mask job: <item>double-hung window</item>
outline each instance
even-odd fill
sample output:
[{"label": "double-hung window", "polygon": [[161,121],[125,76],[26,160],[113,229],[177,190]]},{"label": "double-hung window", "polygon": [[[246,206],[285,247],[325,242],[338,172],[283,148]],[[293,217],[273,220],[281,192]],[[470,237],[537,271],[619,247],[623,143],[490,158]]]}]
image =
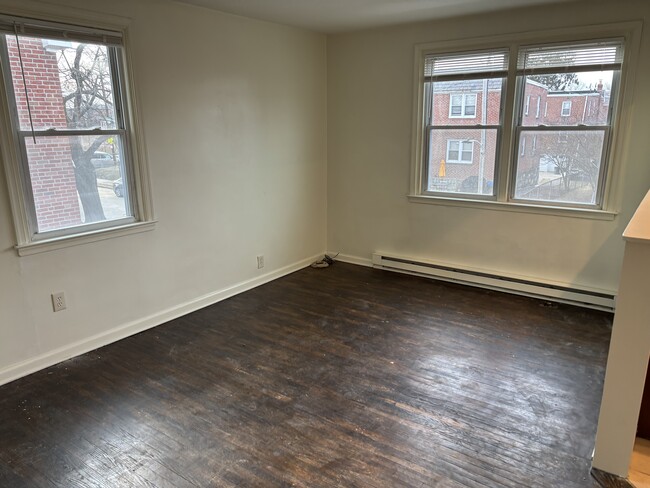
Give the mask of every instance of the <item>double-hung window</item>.
[{"label": "double-hung window", "polygon": [[[551,45],[524,46],[519,49],[517,69],[519,87],[524,93],[543,88],[548,104],[548,111],[544,119],[532,119],[521,116],[517,117],[516,133],[521,152],[514,169],[514,200],[571,206],[600,207],[605,179],[605,172],[614,111],[608,100],[616,98],[623,56],[623,42],[615,40]],[[524,152],[525,140],[537,136],[537,150],[535,154]],[[597,108],[594,113],[586,110],[591,102]]]},{"label": "double-hung window", "polygon": [[16,223],[19,247],[122,228],[151,219],[142,196],[142,160],[138,161],[126,75],[124,46],[121,32],[100,30],[0,15],[0,62],[3,70],[6,126],[3,130],[4,159],[15,179],[9,178],[10,185],[14,185],[12,202]]},{"label": "double-hung window", "polygon": [[[617,113],[624,49],[624,38],[613,38],[541,44],[511,42],[486,50],[443,52],[421,50],[421,72],[418,96],[419,103],[414,168],[413,196],[440,197],[439,203],[454,200],[489,201],[529,207],[560,207],[594,210],[602,209],[607,181],[611,142]],[[472,119],[466,116],[467,99],[473,103]]]},{"label": "double-hung window", "polygon": [[[424,192],[447,194],[492,195],[492,186],[488,183],[494,176],[497,142],[501,126],[502,100],[501,94],[507,73],[508,51],[504,50],[433,56],[426,58],[425,73],[425,121],[426,175]],[[453,115],[454,99],[472,101],[473,114],[472,118]],[[452,111],[446,110],[446,102],[451,99]],[[474,147],[478,147],[478,157],[474,158]],[[450,166],[446,163],[467,163]]]}]

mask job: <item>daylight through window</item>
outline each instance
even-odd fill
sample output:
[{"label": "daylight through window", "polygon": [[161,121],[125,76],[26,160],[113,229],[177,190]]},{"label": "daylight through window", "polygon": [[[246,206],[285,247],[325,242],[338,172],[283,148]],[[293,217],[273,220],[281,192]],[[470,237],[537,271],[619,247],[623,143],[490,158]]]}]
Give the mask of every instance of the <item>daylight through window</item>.
[{"label": "daylight through window", "polygon": [[[541,205],[600,208],[604,189],[607,160],[623,57],[623,42],[617,40],[528,46],[520,46],[514,52],[507,48],[476,52],[425,55],[423,95],[423,138],[422,193],[451,197],[496,200],[498,194],[505,195],[506,201],[519,201]],[[513,109],[514,128],[503,127],[505,93],[516,93]],[[509,133],[510,147],[500,147],[505,131]],[[510,188],[506,193],[498,191],[499,180]],[[509,70],[516,70],[516,77],[511,77],[512,86],[507,82]],[[497,178],[501,171],[509,173],[507,178]]]},{"label": "daylight through window", "polygon": [[124,93],[121,37],[119,33],[96,32],[89,29],[68,30],[60,25],[3,17],[0,21],[0,55],[6,83],[5,87],[21,171],[25,207],[29,222],[30,240],[74,234],[79,232],[122,225],[136,220],[135,196],[131,182],[133,171],[129,148],[129,133],[125,116],[126,100]]}]

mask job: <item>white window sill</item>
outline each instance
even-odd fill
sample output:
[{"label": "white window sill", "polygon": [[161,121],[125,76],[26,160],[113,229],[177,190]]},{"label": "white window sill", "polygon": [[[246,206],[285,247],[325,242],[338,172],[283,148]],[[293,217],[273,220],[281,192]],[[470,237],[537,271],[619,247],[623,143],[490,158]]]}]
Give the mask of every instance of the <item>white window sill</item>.
[{"label": "white window sill", "polygon": [[66,236],[42,240],[16,246],[19,256],[25,256],[93,242],[113,238],[144,232],[153,230],[155,226],[156,221],[148,221],[146,222],[138,222],[110,228],[97,230]]},{"label": "white window sill", "polygon": [[611,221],[616,218],[617,212],[593,209],[574,208],[528,204],[517,202],[501,202],[489,200],[456,199],[456,198],[421,195],[414,195],[412,194],[407,196],[410,202],[438,205],[463,207],[490,210],[536,214],[588,219]]}]

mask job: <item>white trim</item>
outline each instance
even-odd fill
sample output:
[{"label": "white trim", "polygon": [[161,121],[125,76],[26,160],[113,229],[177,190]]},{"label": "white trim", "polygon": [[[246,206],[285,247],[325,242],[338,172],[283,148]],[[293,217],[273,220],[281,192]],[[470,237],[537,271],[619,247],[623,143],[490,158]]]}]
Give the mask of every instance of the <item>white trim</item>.
[{"label": "white trim", "polygon": [[336,256],[334,259],[336,261],[368,267],[373,267],[372,259],[364,258],[352,255],[340,254],[337,256],[337,252],[328,252],[327,254],[330,256]]},{"label": "white trim", "polygon": [[[562,101],[561,112],[561,116],[563,117],[567,117],[571,115],[572,105],[572,101],[568,100],[564,100],[566,101]],[[565,105],[567,108],[567,113],[565,113]]]},{"label": "white trim", "polygon": [[617,212],[594,209],[565,207],[559,207],[551,205],[531,205],[519,202],[504,202],[492,200],[483,200],[467,198],[462,199],[449,197],[415,194],[406,195],[410,202],[414,203],[473,208],[486,210],[503,211],[534,214],[608,221],[614,220],[618,214]]},{"label": "white trim", "polygon": [[128,17],[77,7],[73,9],[63,9],[61,6],[36,0],[2,0],[0,11],[4,14],[35,19],[40,19],[51,22],[56,22],[64,24],[92,24],[94,28],[111,31],[123,31],[133,20]]},{"label": "white trim", "polygon": [[[465,139],[447,139],[447,147],[445,157],[447,163],[453,164],[457,164],[472,165],[474,162],[474,141]],[[456,142],[459,144],[458,155],[458,159],[453,159],[449,158],[450,146],[452,142]],[[471,159],[468,161],[462,159],[462,153],[468,151],[463,151],[463,143],[471,143]]]},{"label": "white trim", "polygon": [[146,222],[137,222],[130,224],[74,234],[32,242],[27,244],[15,246],[19,256],[28,256],[34,254],[51,251],[68,247],[139,233],[154,230],[157,221],[148,221]]},{"label": "white trim", "polygon": [[[82,229],[79,234],[70,233],[66,239],[47,238],[41,242],[31,233],[28,208],[31,204],[25,194],[19,159],[21,158],[12,130],[0,130],[0,149],[5,169],[18,251],[21,256],[82,243],[89,242],[151,229],[155,219],[151,186],[144,133],[138,100],[129,39],[128,25],[132,22],[130,18],[82,9],[67,11],[61,16],[61,8],[30,0],[7,0],[8,5],[4,4],[0,6],[0,13],[30,18],[47,22],[54,22],[118,32],[123,36],[123,44],[119,50],[124,79],[120,87],[123,92],[124,104],[123,109],[128,142],[122,151],[129,152],[125,160],[131,161],[132,179],[132,187],[135,191],[132,196],[133,212],[137,220],[128,232],[123,231],[129,226],[119,225],[113,228],[108,222],[104,237],[87,237],[94,233]],[[6,128],[13,128],[8,96],[5,86],[13,81],[0,79],[0,125]],[[55,241],[57,245],[40,245]],[[0,76],[4,77],[4,71]]]},{"label": "white trim", "polygon": [[428,259],[400,256],[387,253],[373,253],[372,258],[373,267],[384,270],[414,275],[439,280],[452,282],[514,294],[526,296],[602,310],[611,311],[615,308],[616,290],[609,290],[575,284],[542,279],[535,277],[505,273],[489,269],[477,268],[435,261]]},{"label": "white trim", "polygon": [[[602,194],[600,219],[612,220],[622,205],[622,177],[629,162],[626,156],[625,135],[631,125],[633,94],[643,24],[642,20],[616,23],[583,25],[540,31],[528,31],[478,38],[464,38],[417,44],[414,50],[413,96],[409,201],[465,206],[477,206],[461,195],[432,202],[431,197],[423,194],[425,190],[424,179],[425,151],[423,123],[424,119],[424,61],[427,56],[438,54],[461,53],[479,49],[484,50],[510,48],[510,56],[515,59],[517,46],[536,43],[562,43],[572,41],[584,41],[617,37],[625,39],[625,60],[621,72],[621,82],[618,88],[617,115],[613,123],[613,136],[610,142],[609,160],[604,177],[605,187]],[[514,183],[508,180],[513,173],[514,162],[517,155],[516,140],[511,133],[514,129],[514,95],[518,90],[507,90],[503,115],[504,123],[501,138],[502,149],[497,165],[495,180],[496,205],[519,206],[517,202],[510,202],[510,188]],[[515,86],[516,69],[511,62],[507,79],[509,86]],[[583,216],[570,207],[567,214],[561,207],[562,215]],[[550,213],[540,204],[540,211],[535,213]]]},{"label": "white trim", "polygon": [[310,257],[268,273],[204,295],[153,314],[114,328],[110,330],[59,348],[21,362],[13,364],[0,370],[0,385],[5,384],[73,357],[83,354],[138,333],[165,323],[179,317],[221,301],[309,266],[314,261],[322,257],[322,253]]},{"label": "white trim", "polygon": [[[449,92],[449,111],[448,118],[453,119],[472,119],[477,117],[477,113],[478,93]],[[452,112],[452,106],[453,108],[452,99],[456,96],[461,97],[461,115],[453,115]],[[469,115],[465,113],[468,105],[467,102],[467,97],[474,96],[474,115]]]}]

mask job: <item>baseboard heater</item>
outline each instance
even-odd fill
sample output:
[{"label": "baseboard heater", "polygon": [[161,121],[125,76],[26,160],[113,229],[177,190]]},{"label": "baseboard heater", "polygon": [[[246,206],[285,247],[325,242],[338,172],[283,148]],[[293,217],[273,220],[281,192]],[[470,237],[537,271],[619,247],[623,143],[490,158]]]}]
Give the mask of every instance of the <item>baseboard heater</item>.
[{"label": "baseboard heater", "polygon": [[517,277],[499,275],[480,270],[474,270],[435,263],[430,261],[418,260],[378,253],[374,253],[372,259],[373,267],[385,270],[398,272],[491,289],[504,292],[522,295],[606,311],[614,311],[616,297],[614,293],[602,290],[571,287],[553,283],[543,282]]}]

